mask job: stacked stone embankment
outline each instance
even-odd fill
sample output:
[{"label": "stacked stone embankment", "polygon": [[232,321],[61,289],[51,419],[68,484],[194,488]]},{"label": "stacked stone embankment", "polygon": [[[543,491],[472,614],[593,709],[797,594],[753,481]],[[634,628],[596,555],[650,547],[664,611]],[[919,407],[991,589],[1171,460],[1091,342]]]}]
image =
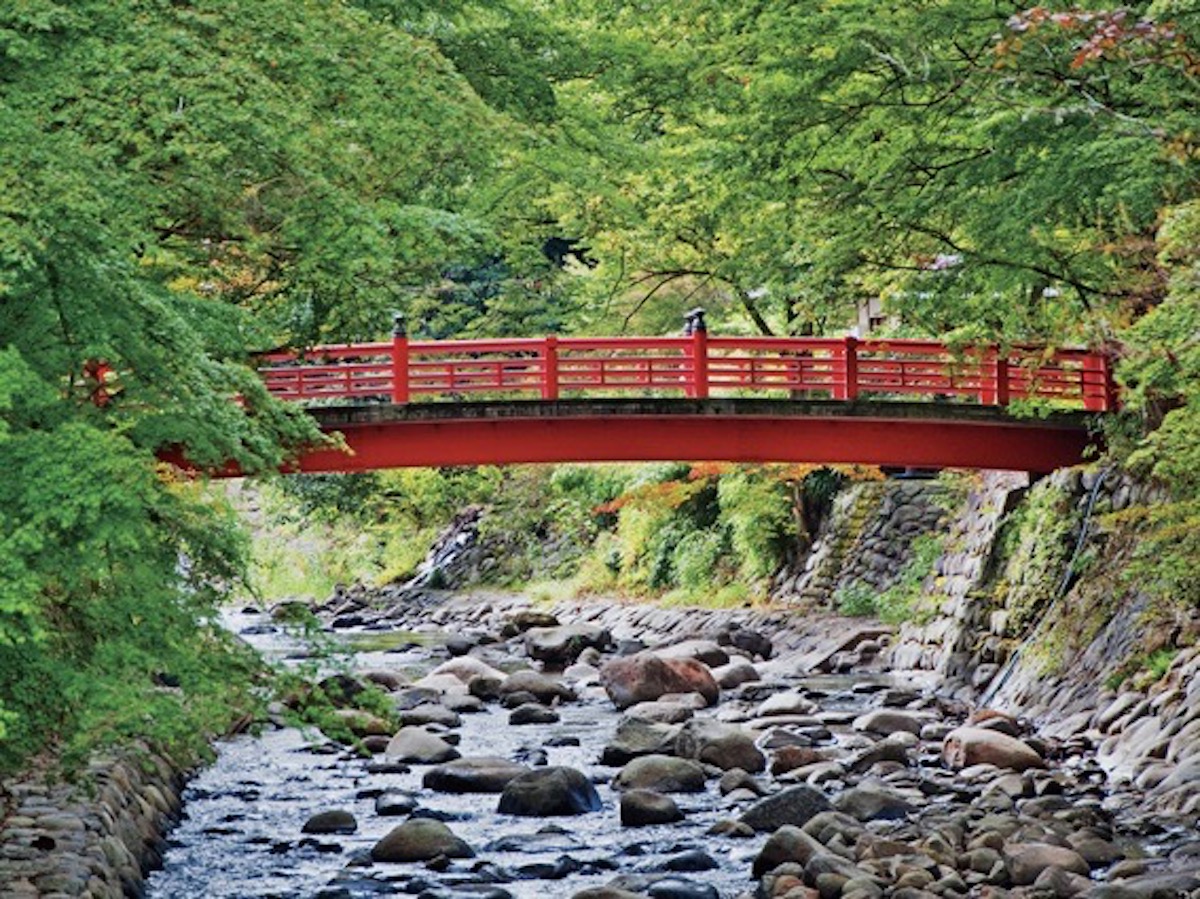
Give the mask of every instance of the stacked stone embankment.
[{"label": "stacked stone embankment", "polygon": [[0,783],[0,895],[8,899],[115,899],[141,895],[144,874],[158,863],[165,834],[180,812],[184,773],[166,757],[137,745],[117,756],[96,756],[72,782],[58,782],[41,772],[32,772]]}]

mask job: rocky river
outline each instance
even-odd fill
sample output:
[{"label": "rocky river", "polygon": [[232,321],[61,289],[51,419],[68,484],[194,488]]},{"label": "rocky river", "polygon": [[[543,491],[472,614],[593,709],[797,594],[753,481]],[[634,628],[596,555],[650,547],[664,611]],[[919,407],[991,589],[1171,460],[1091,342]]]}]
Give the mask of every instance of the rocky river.
[{"label": "rocky river", "polygon": [[[183,814],[147,887],[149,897],[483,897],[653,897],[663,899],[1070,896],[1123,897],[1200,896],[1200,833],[1187,818],[1154,814],[1133,788],[1108,782],[1091,740],[1042,737],[1023,720],[941,697],[928,673],[885,671],[887,630],[842,619],[800,617],[784,611],[688,611],[604,603],[537,606],[518,596],[440,596],[377,616],[342,597],[323,609],[332,633],[355,651],[352,671],[330,677],[347,708],[341,713],[360,735],[359,751],[283,725],[231,741],[185,791]],[[230,623],[267,652],[287,656],[296,646],[267,613],[245,612]],[[402,723],[397,732],[352,707],[359,683],[383,686]]]}]

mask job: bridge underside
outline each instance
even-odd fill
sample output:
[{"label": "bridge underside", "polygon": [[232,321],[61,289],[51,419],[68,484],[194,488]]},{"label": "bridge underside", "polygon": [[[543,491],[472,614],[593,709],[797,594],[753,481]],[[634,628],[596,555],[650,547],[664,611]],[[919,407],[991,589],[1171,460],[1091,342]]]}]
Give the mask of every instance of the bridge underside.
[{"label": "bridge underside", "polygon": [[350,452],[316,448],[301,455],[296,469],[305,472],[361,471],[396,467],[531,463],[680,460],[689,461],[850,463],[929,468],[958,467],[1046,472],[1083,461],[1098,440],[1088,430],[1089,417],[1077,413],[1057,413],[1042,419],[1019,419],[994,408],[955,403],[843,402],[790,400],[709,400],[643,399],[637,400],[535,401],[457,404],[366,405],[310,409],[325,431],[341,433]]}]

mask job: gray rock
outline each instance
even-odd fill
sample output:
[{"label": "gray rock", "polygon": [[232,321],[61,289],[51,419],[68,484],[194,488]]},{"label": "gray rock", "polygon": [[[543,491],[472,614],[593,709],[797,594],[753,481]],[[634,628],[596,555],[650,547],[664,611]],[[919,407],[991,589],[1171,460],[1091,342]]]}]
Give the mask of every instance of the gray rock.
[{"label": "gray rock", "polygon": [[623,765],[632,759],[640,756],[654,754],[670,754],[674,749],[675,740],[679,730],[679,726],[655,723],[638,718],[625,717],[618,723],[613,740],[602,749],[601,764],[611,766]]},{"label": "gray rock", "polygon": [[741,821],[759,832],[773,831],[786,825],[801,827],[816,815],[832,808],[828,800],[823,793],[806,785],[799,785],[787,789],[758,801],[743,813]]},{"label": "gray rock", "polygon": [[530,771],[508,782],[503,791],[498,806],[498,813],[505,814],[540,817],[577,815],[600,810],[601,804],[600,797],[589,779],[580,771],[568,767],[556,766]]},{"label": "gray rock", "polygon": [[622,794],[620,802],[620,819],[623,826],[633,827],[672,823],[683,819],[684,815],[670,796],[652,790],[642,789],[632,789]]},{"label": "gray rock", "polygon": [[655,701],[638,703],[627,710],[626,717],[631,718],[639,718],[645,721],[666,724],[681,724],[694,717],[694,712],[691,707],[682,703],[656,700]]},{"label": "gray rock", "polygon": [[756,745],[750,733],[737,726],[726,724],[709,719],[693,719],[682,726],[675,742],[675,753],[683,758],[694,759],[727,770],[738,768],[753,773],[766,770],[766,758]]},{"label": "gray rock", "polygon": [[500,793],[510,781],[531,770],[526,767],[498,757],[468,757],[442,764],[427,771],[423,778],[422,785],[437,792],[456,793]]},{"label": "gray rock", "polygon": [[556,701],[570,702],[576,700],[576,694],[571,688],[558,679],[535,671],[526,670],[511,673],[500,686],[500,695],[504,696],[521,692],[532,694],[540,703],[551,704]]},{"label": "gray rock", "polygon": [[1081,855],[1072,849],[1043,843],[1025,843],[1006,846],[1004,853],[1004,858],[1013,883],[1019,886],[1032,885],[1047,868],[1053,867],[1076,874],[1087,876],[1090,870],[1088,865]]},{"label": "gray rock", "polygon": [[777,828],[768,839],[754,861],[752,867],[753,876],[758,878],[784,864],[795,863],[802,866],[807,864],[812,858],[827,851],[823,845],[798,827],[791,825],[784,825]]},{"label": "gray rock", "polygon": [[371,859],[377,862],[410,862],[427,861],[440,856],[451,858],[469,858],[474,856],[474,852],[468,844],[456,835],[443,823],[429,819],[411,819],[396,827],[375,844],[371,851]]},{"label": "gray rock", "polygon": [[557,723],[562,717],[554,710],[538,703],[525,703],[512,710],[509,716],[508,723],[512,725],[545,724]]},{"label": "gray rock", "polygon": [[758,717],[768,717],[786,715],[811,715],[818,709],[817,704],[809,698],[798,692],[784,692],[775,694],[761,703],[754,714]]},{"label": "gray rock", "polygon": [[865,713],[854,720],[853,727],[858,730],[886,736],[896,732],[904,732],[919,735],[924,724],[928,722],[928,716],[892,709],[877,709]]},{"label": "gray rock", "polygon": [[419,727],[405,727],[397,731],[385,749],[385,755],[390,761],[420,764],[437,764],[459,758],[461,753],[442,738]]},{"label": "gray rock", "polygon": [[760,675],[756,668],[750,663],[740,659],[734,659],[727,664],[714,669],[712,673],[721,689],[726,690],[732,690],[744,684],[760,680]]},{"label": "gray rock", "polygon": [[526,630],[523,638],[526,652],[530,657],[557,668],[562,668],[572,663],[587,648],[606,650],[612,646],[612,636],[607,629],[595,625],[581,624],[573,624],[556,627],[536,627]]},{"label": "gray rock", "polygon": [[834,806],[837,810],[850,815],[860,821],[901,819],[917,810],[908,800],[880,784],[874,784],[862,784],[838,795],[834,801]]},{"label": "gray rock", "polygon": [[700,661],[711,668],[715,668],[727,664],[730,660],[729,654],[714,641],[699,639],[691,639],[668,645],[655,647],[653,652],[662,658],[677,659],[688,658]]},{"label": "gray rock", "polygon": [[357,822],[353,814],[346,810],[336,809],[317,813],[311,816],[302,827],[302,833],[319,834],[351,834],[357,831]]},{"label": "gray rock", "polygon": [[620,791],[639,789],[648,789],[661,793],[704,791],[706,779],[703,767],[694,761],[663,755],[649,755],[636,758],[627,763],[612,783],[613,789]]},{"label": "gray rock", "polygon": [[459,715],[442,704],[424,703],[412,709],[399,712],[398,715],[401,725],[405,727],[416,727],[433,724],[448,728],[456,728],[461,726],[461,719]]}]

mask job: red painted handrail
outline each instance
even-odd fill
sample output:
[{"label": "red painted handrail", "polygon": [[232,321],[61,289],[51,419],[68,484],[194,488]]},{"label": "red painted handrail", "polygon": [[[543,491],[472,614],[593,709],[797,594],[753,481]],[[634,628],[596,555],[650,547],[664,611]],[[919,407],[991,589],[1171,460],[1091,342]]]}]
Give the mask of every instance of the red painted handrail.
[{"label": "red painted handrail", "polygon": [[823,397],[852,402],[859,397],[966,401],[1003,407],[1015,401],[1043,402],[1057,408],[1102,412],[1116,409],[1116,393],[1107,356],[1082,349],[1051,349],[1034,346],[977,346],[954,350],[937,341],[840,338],[722,337],[698,327],[683,337],[562,337],[418,341],[399,333],[391,342],[325,345],[302,351],[280,351],[262,355],[259,371],[272,395],[295,401],[382,398],[401,405],[418,396],[462,400],[467,394],[534,395],[548,400],[578,396],[601,396],[624,391],[679,393],[696,398],[724,395]]}]

